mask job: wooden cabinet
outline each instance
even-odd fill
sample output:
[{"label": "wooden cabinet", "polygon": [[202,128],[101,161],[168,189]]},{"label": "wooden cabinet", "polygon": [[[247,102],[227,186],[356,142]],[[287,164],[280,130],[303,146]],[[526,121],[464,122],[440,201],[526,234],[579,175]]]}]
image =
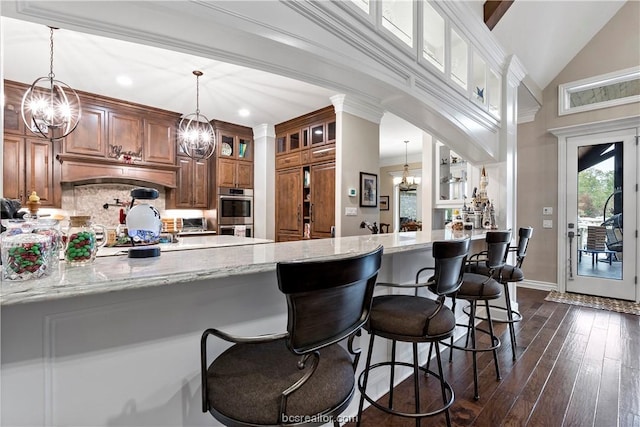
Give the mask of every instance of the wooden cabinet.
[{"label": "wooden cabinet", "polygon": [[42,207],[60,207],[60,187],[56,183],[53,157],[54,153],[52,143],[44,139],[5,135],[4,139],[3,162],[3,197],[20,200],[24,208],[31,191],[37,191]]},{"label": "wooden cabinet", "polygon": [[159,117],[148,117],[143,120],[143,157],[146,162],[165,164],[173,164],[176,157],[176,147],[177,143],[176,134],[176,121]]},{"label": "wooden cabinet", "polygon": [[247,189],[253,188],[253,164],[243,163],[232,160],[224,159],[218,159],[217,176],[217,186],[220,187],[246,188]]},{"label": "wooden cabinet", "polygon": [[132,163],[144,165],[170,165],[175,168],[176,160],[176,133],[180,114],[92,94],[79,92],[82,114],[77,129],[64,139],[64,154],[83,156],[89,156],[94,159],[88,161],[96,163],[96,159],[105,159],[110,163],[114,161],[125,163]]},{"label": "wooden cabinet", "polygon": [[106,109],[89,104],[82,104],[82,114],[79,123],[75,130],[65,138],[65,152],[75,154],[101,157],[105,157],[107,149],[107,140]]},{"label": "wooden cabinet", "polygon": [[177,186],[175,194],[175,208],[208,208],[209,201],[208,198],[208,160],[200,160],[192,159],[188,157],[178,156],[177,160],[179,168],[177,174]]},{"label": "wooden cabinet", "polygon": [[278,241],[287,241],[311,238],[322,238],[331,237],[331,231],[335,223],[335,162],[317,164],[276,171],[276,236]]},{"label": "wooden cabinet", "polygon": [[275,158],[276,178],[276,241],[287,241],[308,238],[319,238],[330,237],[335,221],[335,155],[336,121],[333,107],[328,107],[276,125],[276,154]]},{"label": "wooden cabinet", "polygon": [[19,85],[5,80],[4,87],[4,134],[11,134],[24,135],[25,131],[25,126],[20,112],[22,97],[29,86],[23,85]]},{"label": "wooden cabinet", "polygon": [[332,228],[335,224],[335,162],[323,164],[314,164],[309,167],[310,173],[310,181],[308,186],[310,187],[309,210],[310,238],[316,238],[331,237]]},{"label": "wooden cabinet", "polygon": [[300,240],[303,235],[302,209],[303,195],[302,191],[303,187],[303,174],[302,167],[277,171],[275,180],[276,186],[276,220],[277,228],[276,233],[277,241],[283,241]]},{"label": "wooden cabinet", "polygon": [[216,129],[218,145],[216,151],[217,164],[216,171],[216,187],[226,187],[252,189],[254,185],[253,172],[253,134],[251,128],[224,122],[214,121],[214,125]]},{"label": "wooden cabinet", "polygon": [[140,117],[134,114],[123,113],[111,110],[108,114],[108,146],[107,157],[119,160],[129,158],[133,161],[140,161],[143,159],[142,152],[142,121]]}]

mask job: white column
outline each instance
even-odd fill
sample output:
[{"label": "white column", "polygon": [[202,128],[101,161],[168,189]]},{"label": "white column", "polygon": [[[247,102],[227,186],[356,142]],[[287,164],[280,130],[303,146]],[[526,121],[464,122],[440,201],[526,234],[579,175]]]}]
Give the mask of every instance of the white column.
[{"label": "white column", "polygon": [[[363,221],[379,223],[379,207],[360,207],[360,171],[379,175],[379,127],[383,112],[382,108],[352,97],[347,97],[341,94],[330,97],[336,112],[336,188],[335,207],[336,237],[367,234],[368,230],[359,228],[359,224]],[[345,216],[345,207],[357,208],[357,216]],[[348,188],[355,188],[357,192],[357,197],[349,197]]]},{"label": "white column", "polygon": [[501,135],[501,158],[506,164],[504,181],[506,186],[505,190],[505,203],[504,208],[500,210],[504,217],[498,219],[499,224],[505,224],[505,228],[511,228],[516,231],[517,221],[517,124],[518,112],[517,108],[518,100],[518,87],[526,74],[526,70],[514,54],[507,61],[504,72],[505,77],[502,81],[503,88],[502,107],[503,113]]},{"label": "white column", "polygon": [[274,125],[262,124],[253,128],[254,140],[254,237],[275,240],[275,130]]},{"label": "white column", "polygon": [[423,230],[430,230],[433,224],[434,176],[433,169],[438,166],[434,160],[434,149],[435,139],[429,134],[423,131],[422,136],[422,172],[421,183],[419,187],[422,197],[421,201],[422,213],[421,217]]}]

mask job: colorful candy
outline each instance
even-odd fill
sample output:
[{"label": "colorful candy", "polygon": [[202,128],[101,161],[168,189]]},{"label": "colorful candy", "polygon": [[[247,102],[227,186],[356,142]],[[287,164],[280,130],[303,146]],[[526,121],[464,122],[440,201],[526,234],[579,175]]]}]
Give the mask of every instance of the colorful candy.
[{"label": "colorful candy", "polygon": [[65,254],[65,260],[70,263],[83,263],[92,260],[95,255],[97,248],[95,234],[90,231],[82,231],[80,232],[71,234],[67,238],[67,244]]},{"label": "colorful candy", "polygon": [[40,277],[50,273],[49,262],[51,255],[51,250],[50,239],[45,236],[30,234],[21,234],[3,238],[3,267],[4,277],[11,280],[23,280]]}]

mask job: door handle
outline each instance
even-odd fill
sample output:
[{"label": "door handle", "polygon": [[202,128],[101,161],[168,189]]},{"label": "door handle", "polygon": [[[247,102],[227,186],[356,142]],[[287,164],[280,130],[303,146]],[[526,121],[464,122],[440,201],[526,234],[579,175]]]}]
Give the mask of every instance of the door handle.
[{"label": "door handle", "polygon": [[310,222],[314,222],[313,215],[313,206],[315,205],[311,204],[310,205]]}]

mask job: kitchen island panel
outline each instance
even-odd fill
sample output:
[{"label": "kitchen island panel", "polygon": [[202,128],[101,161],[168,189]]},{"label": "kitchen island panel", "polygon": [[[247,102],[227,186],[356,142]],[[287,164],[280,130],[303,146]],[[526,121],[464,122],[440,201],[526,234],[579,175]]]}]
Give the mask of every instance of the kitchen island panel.
[{"label": "kitchen island panel", "polygon": [[[275,267],[277,261],[313,259],[332,259],[370,251],[382,243],[385,247],[379,280],[411,283],[418,268],[432,264],[430,233],[418,233],[375,235],[273,244],[264,244],[169,252],[156,259],[132,260],[123,256],[104,257],[87,267],[61,269],[62,278],[52,284],[51,279],[21,283],[25,294],[6,292],[14,283],[3,285],[4,304],[1,314],[1,381],[0,424],[15,426],[205,426],[218,425],[210,415],[201,411],[199,343],[202,331],[213,326],[235,334],[252,336],[286,331],[286,299],[278,289]],[[370,389],[373,397],[386,394],[389,379],[383,374],[371,378]],[[373,363],[387,359],[390,345],[387,340],[377,340],[374,349]],[[230,344],[213,338],[208,343],[209,362]],[[398,345],[398,360],[410,361],[411,347]],[[357,413],[358,393],[343,415],[353,417]],[[368,333],[357,340],[365,354],[368,343]],[[375,294],[399,292],[395,289],[378,287]],[[425,362],[429,346],[421,346],[420,360]],[[482,244],[482,236],[477,234],[475,243]],[[403,381],[403,375],[398,374],[396,382]]]}]

